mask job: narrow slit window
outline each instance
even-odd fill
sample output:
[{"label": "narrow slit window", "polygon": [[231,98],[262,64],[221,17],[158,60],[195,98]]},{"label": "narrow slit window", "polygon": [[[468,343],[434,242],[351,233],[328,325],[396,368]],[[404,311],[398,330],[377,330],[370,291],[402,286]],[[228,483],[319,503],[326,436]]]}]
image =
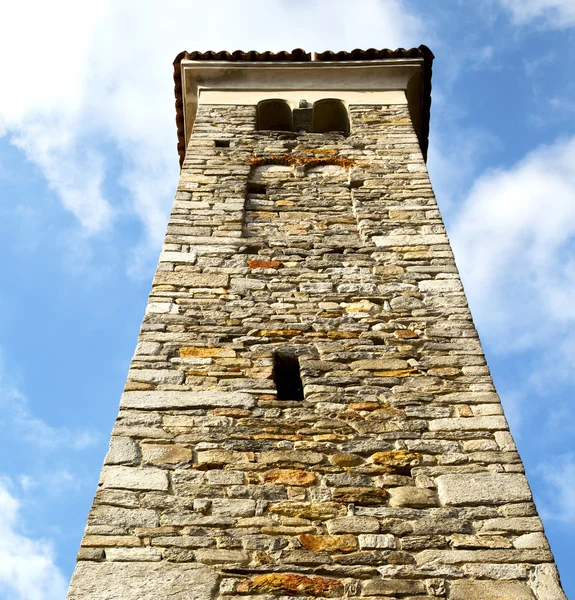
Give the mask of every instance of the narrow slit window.
[{"label": "narrow slit window", "polygon": [[247,194],[261,194],[265,195],[267,192],[267,187],[265,183],[258,182],[250,180],[248,180],[247,187]]},{"label": "narrow slit window", "polygon": [[299,363],[297,356],[287,355],[277,353],[274,357],[274,379],[277,390],[277,400],[292,400],[300,401],[304,399],[302,382]]},{"label": "narrow slit window", "polygon": [[230,146],[231,140],[227,139],[216,139],[215,142],[215,147],[222,148],[229,148]]}]

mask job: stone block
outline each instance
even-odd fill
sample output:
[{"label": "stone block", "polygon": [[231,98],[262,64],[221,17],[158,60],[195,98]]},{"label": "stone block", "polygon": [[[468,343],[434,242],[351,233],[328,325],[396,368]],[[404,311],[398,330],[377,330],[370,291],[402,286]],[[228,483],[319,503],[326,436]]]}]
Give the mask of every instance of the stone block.
[{"label": "stone block", "polygon": [[405,486],[403,487],[392,488],[389,490],[390,496],[389,505],[395,507],[407,507],[422,508],[439,505],[436,492],[430,489],[411,486]]},{"label": "stone block", "polygon": [[408,595],[417,595],[426,593],[425,582],[418,580],[384,579],[372,579],[362,584],[362,596],[385,596]]},{"label": "stone block", "polygon": [[154,391],[146,391],[124,392],[121,399],[121,408],[125,408],[145,410],[158,410],[204,408],[216,408],[220,407],[233,408],[250,408],[255,405],[255,401],[251,395],[243,392],[194,391],[170,391],[156,390]]},{"label": "stone block", "polygon": [[137,462],[138,456],[137,446],[133,439],[125,437],[115,436],[111,436],[110,447],[104,462],[107,465],[121,465],[134,464]]},{"label": "stone block", "polygon": [[448,239],[446,235],[428,234],[430,235],[399,235],[373,236],[372,240],[377,247],[396,247],[419,246],[424,246],[442,244],[448,244]]},{"label": "stone block", "polygon": [[103,488],[115,488],[135,490],[150,490],[167,491],[169,486],[168,476],[166,472],[162,470],[153,468],[136,468],[120,466],[104,466],[100,479],[100,483]]},{"label": "stone block", "polygon": [[337,502],[348,503],[352,503],[360,505],[382,505],[388,496],[388,492],[384,489],[371,487],[339,487],[332,491],[332,499]]},{"label": "stone block", "polygon": [[362,534],[357,537],[361,549],[396,549],[396,541],[394,536],[390,534]]},{"label": "stone block", "polygon": [[314,484],[318,477],[312,472],[296,469],[275,469],[266,472],[264,475],[264,482],[269,483],[274,483],[287,486],[308,487]]},{"label": "stone block", "polygon": [[261,452],[258,457],[258,462],[266,464],[283,463],[299,463],[313,465],[323,462],[325,459],[324,455],[317,452],[309,451],[300,451],[296,450],[292,451],[287,450],[285,451],[271,451]]},{"label": "stone block", "polygon": [[223,288],[227,286],[229,277],[221,274],[192,273],[184,271],[157,271],[154,278],[153,286],[162,285],[170,285],[178,287],[205,288]]},{"label": "stone block", "polygon": [[224,564],[246,564],[249,562],[250,558],[248,553],[242,550],[220,549],[199,549],[195,554],[197,562],[209,565]]},{"label": "stone block", "polygon": [[159,523],[159,519],[155,510],[147,509],[135,509],[104,505],[93,507],[88,516],[88,525],[98,525],[119,527],[123,528],[128,527],[156,527]]},{"label": "stone block", "polygon": [[311,552],[351,552],[357,550],[358,546],[358,542],[354,535],[317,535],[303,534],[299,536],[299,541],[305,549]]},{"label": "stone block", "polygon": [[356,361],[351,363],[351,368],[357,370],[367,370],[371,371],[388,370],[397,370],[408,369],[409,365],[406,360],[394,358],[386,358],[382,359],[364,360]]},{"label": "stone block", "polygon": [[204,600],[212,597],[217,588],[218,575],[209,568],[198,568],[197,565],[173,564],[166,562],[146,564],[139,563],[107,562],[102,563],[88,562],[79,562],[73,575],[67,600],[109,600],[119,598],[123,600],[156,600],[160,598],[170,598],[170,600]]},{"label": "stone block", "polygon": [[106,556],[107,560],[117,562],[157,562],[162,560],[162,554],[160,550],[148,547],[142,548],[128,548],[112,547],[106,549]]},{"label": "stone block", "polygon": [[481,532],[512,532],[516,533],[533,532],[543,532],[543,526],[539,517],[503,517],[501,518],[487,519],[481,522]]},{"label": "stone block", "polygon": [[428,280],[423,280],[418,283],[418,286],[421,292],[425,293],[440,294],[452,292],[459,292],[463,291],[462,285],[458,279],[437,279],[435,280],[432,279]]},{"label": "stone block", "polygon": [[245,477],[244,473],[240,471],[224,470],[209,470],[206,474],[207,483],[210,485],[222,486],[237,485],[241,485],[244,483]]},{"label": "stone block", "polygon": [[311,503],[291,501],[270,505],[268,509],[271,513],[289,517],[318,520],[328,520],[345,513],[344,505],[333,502],[313,502]]},{"label": "stone block", "polygon": [[307,596],[329,598],[341,598],[343,594],[344,590],[343,584],[338,580],[317,576],[310,576],[287,573],[270,573],[268,574],[258,575],[247,580],[241,582],[237,588],[237,592],[243,594],[271,594],[275,596]]},{"label": "stone block", "polygon": [[166,251],[161,253],[159,258],[159,262],[186,263],[195,263],[197,258],[196,253],[192,252],[180,252]]},{"label": "stone block", "polygon": [[192,460],[192,450],[178,444],[141,444],[142,460],[147,464],[162,465],[171,465],[189,462]]},{"label": "stone block", "polygon": [[352,517],[346,517],[338,518],[327,521],[326,525],[329,534],[354,534],[377,533],[380,529],[380,525],[377,518],[364,516],[362,517],[350,516]]},{"label": "stone block", "polygon": [[184,380],[185,376],[184,372],[174,369],[139,369],[131,368],[128,374],[128,380],[130,381],[160,384],[170,384],[174,385],[181,384]]},{"label": "stone block", "polygon": [[457,474],[441,475],[437,479],[439,498],[443,504],[452,505],[497,504],[511,502],[523,502],[531,500],[531,491],[524,475],[511,473],[470,473],[466,474]]},{"label": "stone block", "polygon": [[488,416],[484,417],[470,417],[438,419],[429,422],[429,431],[458,431],[481,430],[491,431],[500,430],[506,430],[508,427],[505,417],[501,416]]},{"label": "stone block", "polygon": [[255,500],[251,499],[239,499],[217,498],[212,499],[212,514],[217,515],[239,517],[249,517],[254,515],[256,506]]},{"label": "stone block", "polygon": [[545,535],[543,532],[534,532],[525,534],[518,537],[514,540],[513,545],[515,548],[522,549],[536,548],[549,549],[549,544]]},{"label": "stone block", "polygon": [[552,564],[544,564],[535,566],[530,575],[530,582],[536,596],[537,600],[568,600],[561,587],[559,576],[556,566]]},{"label": "stone block", "polygon": [[450,582],[450,587],[449,600],[535,600],[535,597],[527,585],[521,582],[505,581],[478,581],[462,580]]}]

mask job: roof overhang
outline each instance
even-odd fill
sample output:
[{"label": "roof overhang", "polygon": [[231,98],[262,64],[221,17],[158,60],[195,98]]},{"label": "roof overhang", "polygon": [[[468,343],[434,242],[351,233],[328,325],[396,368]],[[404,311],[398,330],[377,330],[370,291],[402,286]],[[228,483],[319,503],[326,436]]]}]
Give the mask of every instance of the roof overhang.
[{"label": "roof overhang", "polygon": [[350,104],[407,104],[424,156],[427,152],[431,95],[431,65],[434,54],[422,45],[419,49],[388,51],[355,51],[351,53],[326,53],[315,55],[313,62],[309,54],[299,51],[278,54],[238,53],[231,55],[224,53],[180,53],[174,63],[179,156],[182,163],[192,131],[199,103],[220,104],[255,104],[265,98],[283,98],[292,102],[299,98],[313,101],[325,96],[337,97]]}]

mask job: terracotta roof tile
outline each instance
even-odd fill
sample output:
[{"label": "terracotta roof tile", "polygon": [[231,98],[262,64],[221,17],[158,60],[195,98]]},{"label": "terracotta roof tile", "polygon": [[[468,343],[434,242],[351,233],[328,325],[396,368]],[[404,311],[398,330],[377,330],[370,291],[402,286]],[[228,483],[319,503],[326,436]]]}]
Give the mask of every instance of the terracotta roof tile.
[{"label": "terracotta roof tile", "polygon": [[[176,104],[176,119],[178,138],[178,151],[181,165],[184,159],[185,153],[184,115],[181,75],[181,60],[210,61],[250,62],[310,62],[312,58],[311,54],[301,49],[295,49],[290,52],[283,51],[279,53],[250,51],[246,52],[238,50],[231,53],[226,51],[190,52],[182,52],[175,57],[174,64],[174,77]],[[379,50],[371,48],[366,50],[356,49],[349,52],[345,51],[337,52],[327,51],[320,53],[315,53],[313,59],[320,62],[381,60],[403,58],[424,58],[424,75],[422,127],[419,139],[424,158],[427,156],[431,99],[431,86],[432,66],[434,55],[427,46],[422,45],[417,48],[407,49],[400,48],[395,50],[385,49]]]}]

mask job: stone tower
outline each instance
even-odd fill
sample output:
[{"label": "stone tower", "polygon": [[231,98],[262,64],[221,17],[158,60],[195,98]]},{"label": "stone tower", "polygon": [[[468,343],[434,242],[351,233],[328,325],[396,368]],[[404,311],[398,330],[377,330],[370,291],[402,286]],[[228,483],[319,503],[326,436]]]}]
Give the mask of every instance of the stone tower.
[{"label": "stone tower", "polygon": [[307,598],[498,600],[565,600],[552,555],[474,327],[426,169],[432,54],[424,46],[414,50],[307,53],[181,53],[174,62],[181,176],[149,302],[68,596],[69,600],[177,600]]}]

